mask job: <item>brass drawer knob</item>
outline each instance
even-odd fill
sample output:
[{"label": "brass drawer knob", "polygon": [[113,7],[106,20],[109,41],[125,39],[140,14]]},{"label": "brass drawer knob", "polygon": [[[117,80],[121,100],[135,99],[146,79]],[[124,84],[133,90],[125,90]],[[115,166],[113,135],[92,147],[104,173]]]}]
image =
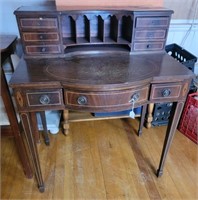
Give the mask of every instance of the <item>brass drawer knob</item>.
[{"label": "brass drawer knob", "polygon": [[79,96],[77,100],[77,103],[80,105],[84,105],[88,103],[88,101],[86,97],[84,96]]},{"label": "brass drawer knob", "polygon": [[152,46],[149,44],[147,44],[146,47],[148,49]]},{"label": "brass drawer knob", "polygon": [[165,97],[166,97],[170,96],[171,92],[171,90],[169,89],[164,89],[162,92],[162,96]]},{"label": "brass drawer knob", "polygon": [[48,95],[42,95],[39,100],[41,104],[46,105],[50,103],[50,99]]},{"label": "brass drawer knob", "polygon": [[44,47],[42,47],[41,50],[41,52],[46,52],[46,48]]},{"label": "brass drawer knob", "polygon": [[43,35],[39,35],[39,39],[44,39],[44,36]]}]

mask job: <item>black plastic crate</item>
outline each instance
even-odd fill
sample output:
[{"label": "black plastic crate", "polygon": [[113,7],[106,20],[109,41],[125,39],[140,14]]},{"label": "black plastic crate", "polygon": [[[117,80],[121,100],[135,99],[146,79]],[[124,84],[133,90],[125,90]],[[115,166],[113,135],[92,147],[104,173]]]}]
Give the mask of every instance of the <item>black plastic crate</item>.
[{"label": "black plastic crate", "polygon": [[[173,44],[167,45],[165,48],[166,52],[171,56],[184,65],[189,69],[194,72],[194,67],[197,60],[197,58],[189,52],[178,45],[174,43]],[[153,114],[153,121],[151,122],[152,126],[156,126],[167,125],[169,120],[171,108],[173,103],[171,102],[167,103],[159,103],[155,104]],[[192,82],[190,87],[190,91],[194,91],[195,89],[195,87]]]},{"label": "black plastic crate", "polygon": [[170,114],[172,107],[173,103],[171,102],[167,103],[156,103],[154,107],[154,112],[153,117],[152,126],[156,126],[167,125],[169,120]]},{"label": "black plastic crate", "polygon": [[197,57],[196,57],[192,54],[178,45],[174,43],[173,44],[167,45],[166,45],[165,49],[168,54],[180,62],[187,67],[192,71],[194,72],[194,67],[197,60]]}]

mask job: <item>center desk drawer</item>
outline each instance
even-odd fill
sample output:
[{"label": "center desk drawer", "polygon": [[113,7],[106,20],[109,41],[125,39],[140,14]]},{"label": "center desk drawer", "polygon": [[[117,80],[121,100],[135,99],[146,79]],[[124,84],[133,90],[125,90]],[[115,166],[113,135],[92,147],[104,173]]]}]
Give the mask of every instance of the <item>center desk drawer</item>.
[{"label": "center desk drawer", "polygon": [[167,101],[171,100],[178,99],[179,95],[180,97],[181,89],[181,85],[177,84],[153,84],[151,89],[151,93],[150,98],[152,100],[163,100],[161,101],[169,100]]},{"label": "center desk drawer", "polygon": [[123,108],[130,107],[131,103],[129,103],[129,102],[133,96],[134,95],[138,95],[138,99],[136,103],[142,103],[146,101],[147,101],[148,95],[148,87],[144,87],[140,89],[126,90],[119,91],[101,92],[87,92],[69,91],[65,90],[65,95],[64,93],[65,99],[65,104],[71,108],[82,108],[80,109],[86,108],[83,110],[87,110],[87,108],[94,109],[98,109],[103,108],[106,110],[111,109],[112,111],[114,110],[118,110],[119,108]]}]

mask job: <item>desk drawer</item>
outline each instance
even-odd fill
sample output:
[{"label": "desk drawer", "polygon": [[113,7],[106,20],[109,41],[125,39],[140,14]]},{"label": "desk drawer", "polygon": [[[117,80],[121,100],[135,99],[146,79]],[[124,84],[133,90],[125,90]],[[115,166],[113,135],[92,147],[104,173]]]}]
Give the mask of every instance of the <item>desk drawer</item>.
[{"label": "desk drawer", "polygon": [[160,42],[135,42],[133,46],[133,50],[136,51],[151,51],[162,50],[164,47],[164,42],[162,41],[158,41]]},{"label": "desk drawer", "polygon": [[175,84],[156,84],[152,85],[150,98],[152,99],[150,100],[172,100],[176,99],[180,96],[181,90],[181,88],[182,86],[178,84],[179,85]]},{"label": "desk drawer", "polygon": [[20,20],[20,24],[21,28],[36,29],[57,29],[58,27],[58,22],[57,18],[47,18],[39,17],[37,18],[21,18]]},{"label": "desk drawer", "polygon": [[135,33],[135,40],[154,40],[165,39],[166,35],[166,30],[136,30]]},{"label": "desk drawer", "polygon": [[59,45],[28,45],[30,46],[26,46],[26,53],[29,54],[46,54],[50,53],[52,54],[56,54],[61,52],[61,49]]},{"label": "desk drawer", "polygon": [[144,88],[130,90],[107,92],[89,92],[91,93],[84,92],[68,91],[66,90],[64,95],[65,97],[65,104],[73,108],[79,108],[83,110],[83,108],[88,108],[95,109],[100,108],[100,109],[104,108],[104,110],[109,108],[111,111],[116,110],[123,110],[120,108],[125,107],[129,107],[130,109],[131,103],[128,102],[135,96],[133,95],[138,95],[138,99],[136,103],[141,103],[147,101],[148,97],[148,87],[142,87]]},{"label": "desk drawer", "polygon": [[44,33],[46,32],[40,33],[33,33],[29,32],[31,33],[27,32],[29,33],[25,32],[27,33],[23,33],[23,40],[26,42],[37,42],[41,41],[40,42],[44,41],[53,42],[58,42],[59,40],[59,36],[57,32],[52,32]]},{"label": "desk drawer", "polygon": [[150,27],[148,28],[155,27],[168,27],[169,23],[169,17],[138,17],[136,20],[136,26],[137,28]]},{"label": "desk drawer", "polygon": [[38,91],[34,92],[30,91],[26,92],[27,103],[29,107],[36,106],[47,106],[62,105],[62,91],[60,90],[57,90],[53,91]]}]

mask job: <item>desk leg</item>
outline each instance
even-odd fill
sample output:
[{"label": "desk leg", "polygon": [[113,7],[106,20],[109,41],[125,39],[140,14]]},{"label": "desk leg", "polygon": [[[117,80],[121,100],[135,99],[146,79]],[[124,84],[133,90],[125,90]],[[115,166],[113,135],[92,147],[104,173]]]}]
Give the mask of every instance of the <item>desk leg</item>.
[{"label": "desk leg", "polygon": [[67,109],[63,110],[63,121],[64,119],[63,124],[63,131],[64,135],[68,135],[69,129],[69,119],[68,121],[69,115],[69,110],[65,110]]},{"label": "desk leg", "polygon": [[151,124],[153,120],[153,115],[152,115],[154,107],[154,103],[150,103],[148,106],[148,112],[147,117],[146,121],[147,119],[146,128],[151,128],[152,124]]},{"label": "desk leg", "polygon": [[145,119],[146,110],[147,108],[147,104],[146,104],[142,106],[141,117],[139,125],[138,134],[138,136],[141,136],[142,134],[142,130]]},{"label": "desk leg", "polygon": [[182,110],[183,110],[184,102],[176,102],[178,103],[174,103],[171,113],[171,118],[170,116],[169,123],[167,129],[165,138],[162,152],[160,162],[159,167],[157,171],[157,175],[158,177],[162,176],[163,172],[164,165],[166,158],[168,152],[174,136],[175,134],[176,129],[179,121]]},{"label": "desk leg", "polygon": [[36,115],[36,113],[29,113],[23,112],[25,113],[20,113],[20,118],[21,116],[22,123],[24,130],[25,136],[27,141],[27,145],[29,150],[30,155],[30,159],[31,159],[35,174],[37,182],[38,182],[38,187],[40,192],[44,192],[44,184],[41,171],[39,158],[37,148],[33,135],[34,129],[37,129],[37,127],[30,126],[32,125],[32,121],[35,121]]},{"label": "desk leg", "polygon": [[43,127],[44,135],[44,140],[46,145],[50,145],[50,140],[48,134],[47,124],[46,120],[45,111],[42,111],[38,113],[40,113],[40,114]]}]

